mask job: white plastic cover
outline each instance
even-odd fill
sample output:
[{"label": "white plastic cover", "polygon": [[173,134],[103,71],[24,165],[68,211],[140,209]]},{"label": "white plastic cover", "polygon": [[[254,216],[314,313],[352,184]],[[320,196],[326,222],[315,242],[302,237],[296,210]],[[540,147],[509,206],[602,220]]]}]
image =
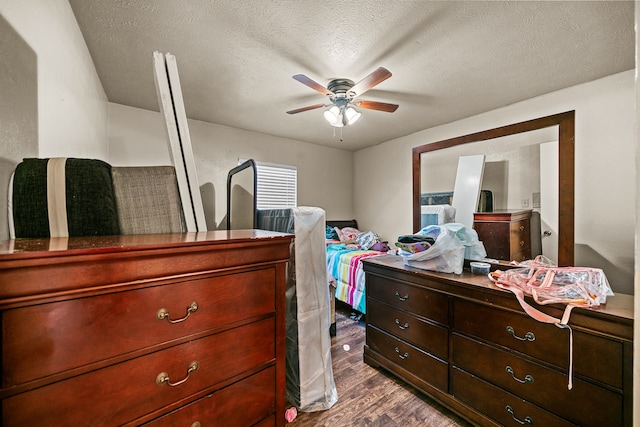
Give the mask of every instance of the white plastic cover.
[{"label": "white plastic cover", "polygon": [[287,399],[301,411],[310,412],[330,409],[338,400],[332,369],[330,326],[330,294],[326,271],[325,236],[325,213],[323,209],[314,207],[298,207],[292,209],[295,235],[287,280],[287,316],[286,339],[287,343],[286,390]]}]

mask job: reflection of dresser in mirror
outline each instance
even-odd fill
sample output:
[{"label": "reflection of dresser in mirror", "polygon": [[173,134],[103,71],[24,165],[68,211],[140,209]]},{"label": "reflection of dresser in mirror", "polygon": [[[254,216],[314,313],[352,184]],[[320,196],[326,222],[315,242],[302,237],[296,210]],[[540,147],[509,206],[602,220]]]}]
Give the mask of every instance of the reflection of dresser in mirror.
[{"label": "reflection of dresser in mirror", "polygon": [[532,210],[497,210],[493,212],[480,212],[474,213],[474,228],[478,234],[478,239],[484,243],[488,258],[511,261],[521,261],[531,259],[539,253],[532,253],[532,235],[540,235],[539,229],[532,232],[532,227],[539,227],[539,221],[532,221]]}]

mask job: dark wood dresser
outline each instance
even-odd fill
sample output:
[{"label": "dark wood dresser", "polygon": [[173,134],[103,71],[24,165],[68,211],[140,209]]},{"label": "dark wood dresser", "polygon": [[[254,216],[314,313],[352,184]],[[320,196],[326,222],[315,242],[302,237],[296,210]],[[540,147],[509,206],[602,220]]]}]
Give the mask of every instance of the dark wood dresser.
[{"label": "dark wood dresser", "polygon": [[[608,298],[607,304],[594,309],[575,308],[572,312],[569,324],[573,331],[573,388],[568,390],[569,357],[570,353],[569,331],[550,324],[541,323],[525,315],[515,297],[510,292],[497,288],[486,276],[475,276],[466,270],[460,275],[428,272],[405,266],[399,257],[389,255],[363,260],[367,287],[367,321],[364,359],[367,364],[387,370],[477,425],[484,426],[588,426],[632,426],[633,296],[619,295]],[[543,310],[557,318],[561,317],[564,305],[548,305]]]},{"label": "dark wood dresser", "polygon": [[0,300],[2,360],[1,416],[3,426],[90,426],[123,425],[176,426],[239,425],[284,426],[285,392],[285,279],[291,235],[254,230],[237,230],[179,234],[5,241],[0,244]]},{"label": "dark wood dresser", "polygon": [[499,211],[474,213],[474,223],[473,227],[478,234],[479,241],[482,241],[487,252],[487,257],[499,260],[514,261],[522,261],[531,259],[531,210],[503,210]]}]

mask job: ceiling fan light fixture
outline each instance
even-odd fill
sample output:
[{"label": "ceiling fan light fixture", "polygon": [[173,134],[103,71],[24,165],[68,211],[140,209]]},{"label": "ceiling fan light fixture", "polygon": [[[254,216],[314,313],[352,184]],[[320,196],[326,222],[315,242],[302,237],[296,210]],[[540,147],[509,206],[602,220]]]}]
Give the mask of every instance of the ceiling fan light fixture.
[{"label": "ceiling fan light fixture", "polygon": [[344,114],[345,114],[347,123],[349,125],[353,124],[360,118],[362,114],[354,108],[350,106],[348,107],[347,107]]},{"label": "ceiling fan light fixture", "polygon": [[328,123],[335,127],[342,127],[343,125],[341,110],[338,106],[334,105],[324,112],[324,116]]}]

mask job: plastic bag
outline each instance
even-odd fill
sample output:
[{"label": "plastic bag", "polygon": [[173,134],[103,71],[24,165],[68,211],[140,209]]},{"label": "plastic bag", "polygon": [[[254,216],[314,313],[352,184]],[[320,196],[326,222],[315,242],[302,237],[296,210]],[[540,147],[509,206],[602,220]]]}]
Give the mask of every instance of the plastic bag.
[{"label": "plastic bag", "polygon": [[440,272],[461,274],[463,269],[465,247],[452,230],[444,226],[431,225],[422,229],[417,234],[433,238],[435,241],[427,250],[411,254],[401,252],[400,254],[403,258],[406,265],[417,268]]},{"label": "plastic bag", "polygon": [[486,250],[483,244],[479,239],[476,230],[459,223],[449,223],[442,225],[455,233],[455,236],[461,241],[465,248],[464,258],[471,260],[481,260],[485,259],[487,255]]},{"label": "plastic bag", "polygon": [[[597,268],[581,267],[556,267],[546,257],[540,256],[535,259],[521,263],[519,267],[504,271],[497,270],[489,274],[489,278],[494,281],[497,286],[510,291],[515,295],[524,311],[531,317],[538,321],[552,324],[569,331],[569,346],[568,389],[571,390],[573,385],[573,335],[572,330],[568,324],[571,311],[573,307],[594,307],[607,302],[605,297],[614,295],[603,271]],[[525,301],[525,295],[531,295],[537,304],[543,305],[553,303],[562,303],[567,304],[561,319],[551,316],[533,307]]]},{"label": "plastic bag", "polygon": [[557,267],[544,257],[540,256],[533,260],[520,263],[518,268],[497,272],[492,278],[498,286],[509,289],[515,287],[521,289],[526,295],[531,295],[538,304],[560,303],[591,307],[606,303],[606,297],[614,295],[603,270],[597,268],[581,267]]}]

